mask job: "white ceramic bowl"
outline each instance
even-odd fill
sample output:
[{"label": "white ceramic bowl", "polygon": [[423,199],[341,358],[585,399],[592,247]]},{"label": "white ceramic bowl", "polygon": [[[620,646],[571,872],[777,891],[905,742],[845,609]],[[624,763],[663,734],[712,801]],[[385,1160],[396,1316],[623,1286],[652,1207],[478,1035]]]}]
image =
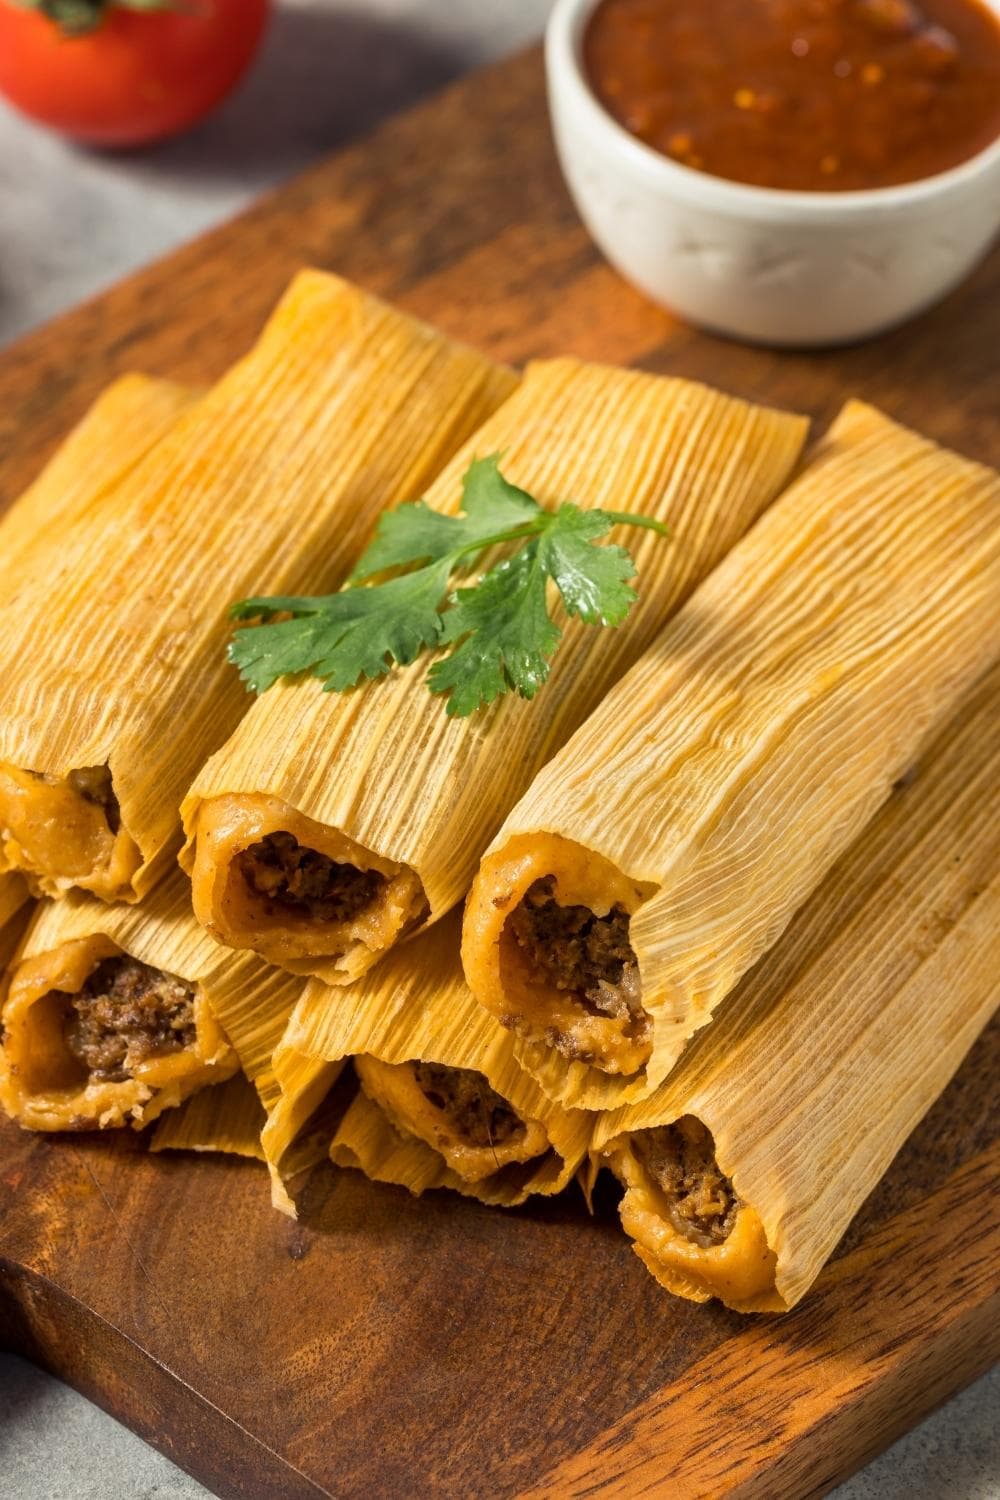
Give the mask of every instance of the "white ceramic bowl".
[{"label": "white ceramic bowl", "polygon": [[[850,342],[895,326],[942,297],[983,257],[1000,225],[1000,138],[974,157],[947,172],[909,184],[873,190],[835,193],[774,190],[735,183],[694,171],[652,150],[621,127],[601,105],[587,83],[581,53],[583,32],[597,0],[557,0],[546,34],[546,59],[550,108],[558,153],[572,196],[589,231],[610,262],[646,294],[692,322],[741,339],[788,346],[816,346]],[[999,12],[1000,0],[988,1]]]}]

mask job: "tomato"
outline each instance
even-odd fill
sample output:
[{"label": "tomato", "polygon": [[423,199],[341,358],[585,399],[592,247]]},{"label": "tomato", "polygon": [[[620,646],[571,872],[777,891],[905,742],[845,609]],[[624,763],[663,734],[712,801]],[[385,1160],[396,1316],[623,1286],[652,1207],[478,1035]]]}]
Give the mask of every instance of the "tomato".
[{"label": "tomato", "polygon": [[177,133],[201,119],[228,94],[253,60],[267,20],[271,0],[177,0],[175,5],[143,10],[96,4],[97,25],[79,34],[68,33],[38,10],[21,8],[8,0],[0,0],[0,91],[24,113],[79,141],[113,147],[145,144]]}]

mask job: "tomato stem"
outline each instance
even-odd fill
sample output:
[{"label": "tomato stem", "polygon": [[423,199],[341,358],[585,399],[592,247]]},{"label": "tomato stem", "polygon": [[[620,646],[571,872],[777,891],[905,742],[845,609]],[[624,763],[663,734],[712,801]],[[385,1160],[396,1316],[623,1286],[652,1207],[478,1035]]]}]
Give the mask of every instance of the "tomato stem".
[{"label": "tomato stem", "polygon": [[141,12],[163,11],[177,8],[174,0],[14,0],[14,3],[24,8],[36,10],[50,20],[68,36],[80,36],[94,30],[100,25],[109,9],[118,8]]}]

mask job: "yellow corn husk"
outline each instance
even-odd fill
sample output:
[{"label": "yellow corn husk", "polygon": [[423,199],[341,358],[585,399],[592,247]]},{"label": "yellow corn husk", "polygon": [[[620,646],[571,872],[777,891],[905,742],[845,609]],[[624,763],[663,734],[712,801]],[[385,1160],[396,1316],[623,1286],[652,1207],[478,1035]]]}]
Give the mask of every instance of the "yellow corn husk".
[{"label": "yellow corn husk", "polygon": [[[373,1060],[396,1067],[417,1060],[477,1072],[527,1124],[532,1157],[495,1168],[490,1147],[450,1154],[451,1166],[441,1152],[409,1130],[393,1099],[394,1123],[389,1123],[380,1105],[363,1095],[352,1103],[333,1137],[329,1153],[336,1164],[359,1167],[375,1180],[399,1183],[417,1194],[431,1187],[448,1187],[487,1203],[513,1207],[534,1194],[552,1194],[563,1189],[585,1159],[590,1139],[591,1117],[552,1105],[515,1062],[510,1036],[471,999],[458,960],[459,922],[457,913],[415,942],[399,949],[342,997],[342,1003],[331,1004],[326,985],[312,980],[306,987],[273,1060],[273,1068],[281,1092],[262,1135],[268,1159],[279,1163],[301,1119],[316,1106],[304,1111],[299,1090],[302,1076],[315,1077],[318,1064],[326,1066],[325,1087],[347,1059]],[[440,1123],[432,1125],[431,1134],[440,1133]],[[506,1154],[498,1144],[496,1160]]]},{"label": "yellow corn husk", "polygon": [[[782,1311],[804,1295],[905,1139],[947,1084],[1000,1000],[996,939],[1000,924],[1000,667],[977,688],[922,762],[914,781],[895,795],[835,867],[771,953],[746,976],[714,1024],[696,1038],[667,1082],[649,1099],[596,1119],[594,1162],[611,1165],[626,1184],[621,1218],[644,1262],[665,1288],[699,1301],[715,1294],[739,1311]],[[730,1179],[741,1204],[738,1242],[700,1252],[677,1233],[636,1151],[644,1132],[686,1118],[698,1120],[714,1137],[718,1166]],[[764,1255],[770,1256],[770,1285],[759,1276]]]},{"label": "yellow corn husk", "polygon": [[[254,347],[80,523],[64,528],[56,556],[36,548],[20,556],[16,585],[0,605],[0,632],[11,667],[0,731],[0,824],[8,825],[0,856],[7,866],[31,868],[41,887],[54,895],[75,884],[108,899],[138,900],[151,887],[179,843],[179,803],[197,768],[228,736],[249,704],[245,690],[225,657],[230,602],[257,593],[317,592],[339,583],[383,507],[414,495],[511,389],[516,377],[336,278],[308,271],[297,277]],[[105,770],[122,826],[72,783],[72,774]]]},{"label": "yellow corn husk", "polygon": [[[502,451],[504,475],[548,505],[570,498],[581,506],[625,510],[667,521],[674,532],[671,542],[646,531],[620,531],[637,561],[639,601],[626,623],[612,632],[561,619],[565,633],[548,683],[532,703],[512,696],[467,720],[447,718],[443,701],[427,693],[425,660],[345,695],[329,694],[316,679],[280,683],[259,699],[226,746],[201,771],[183,805],[187,844],[182,860],[191,869],[195,912],[222,940],[255,950],[290,970],[340,984],[356,979],[396,940],[423,920],[436,921],[464,896],[482,849],[531,778],[643,650],[663,622],[780,490],[796,461],[807,431],[805,419],[757,407],[691,383],[562,359],[530,366],[517,392],[442,473],[426,496],[429,506],[452,513],[460,506],[460,480],[472,456]],[[330,924],[277,914],[255,895],[233,860],[252,844],[279,829],[334,859],[387,877],[379,892],[356,919]]]},{"label": "yellow corn husk", "polygon": [[29,900],[29,893],[26,883],[20,875],[15,873],[0,874],[0,931]]},{"label": "yellow corn husk", "polygon": [[[664,1080],[686,1044],[740,977],[775,941],[793,914],[877,809],[930,734],[953,710],[963,691],[1000,651],[1000,477],[907,431],[867,406],[851,402],[801,477],[714,573],[648,653],[544,771],[509,817],[481,866],[467,905],[463,949],[467,976],[480,1001],[520,1033],[516,1055],[550,1096],[565,1104],[603,1110],[647,1096]],[[547,878],[559,904],[629,914],[634,964],[620,971],[640,987],[642,1017],[587,1014],[572,990],[556,988],[505,924],[537,880]]]},{"label": "yellow corn husk", "polygon": [[[269,977],[265,989],[229,984],[213,994],[213,1012],[238,1055],[243,1072],[256,1091],[265,1118],[270,1125],[281,1100],[281,1090],[273,1071],[273,1057],[303,989],[302,979],[269,966],[250,953],[236,955],[222,947],[221,952],[229,954],[230,965],[250,962]],[[280,1128],[263,1137],[261,1154],[269,1169],[273,1206],[292,1217],[296,1216],[295,1205],[287,1185],[291,1178],[326,1155],[326,1142],[310,1151],[306,1128],[334,1084],[341,1068],[316,1059],[302,1059],[296,1071],[294,1105],[283,1112]],[[196,926],[195,918],[189,913],[189,920]]]},{"label": "yellow corn husk", "polygon": [[[249,955],[236,956],[216,943],[192,918],[188,882],[178,870],[158,886],[141,906],[109,905],[82,894],[40,905],[9,969],[3,996],[4,1043],[0,1057],[0,1105],[25,1127],[38,1130],[111,1128],[130,1123],[138,1129],[208,1084],[227,1080],[240,1061],[219,1023],[218,1014],[241,1005],[263,1016],[270,1009],[287,1016],[297,986],[288,976]],[[95,1080],[74,1067],[62,1033],[70,994],[78,991],[99,962],[123,954],[194,987],[195,1044],[164,1056],[152,1056],[122,1081]]]},{"label": "yellow corn husk", "polygon": [[[176,901],[179,919],[193,944],[200,940],[219,968],[210,996],[212,1013],[237,1055],[243,1075],[255,1091],[264,1117],[271,1125],[267,1150],[262,1144],[260,1156],[268,1165],[274,1207],[294,1218],[297,1212],[287,1182],[327,1155],[330,1131],[318,1142],[307,1127],[335,1083],[342,1065],[304,1057],[292,1065],[289,1087],[292,1093],[275,1129],[274,1113],[282,1102],[282,1092],[273,1071],[273,1057],[304,988],[302,979],[267,965],[251,953],[236,954],[220,944],[196,922],[190,907],[190,885],[178,870],[165,883]],[[177,1125],[189,1147],[194,1148],[200,1131],[212,1124],[207,1104],[193,1113],[190,1125]],[[207,1133],[200,1140],[201,1149],[227,1151],[223,1135]],[[149,900],[137,912],[145,912]]]},{"label": "yellow corn husk", "polygon": [[198,394],[176,384],[138,374],[127,374],[108,386],[62,443],[36,480],[0,518],[0,574],[10,579],[16,557],[26,548],[59,546],[62,526],[78,521],[100,497],[118,485],[196,400]]},{"label": "yellow corn husk", "polygon": [[18,874],[0,874],[0,975],[12,957],[30,913],[29,903],[30,899],[27,885]]},{"label": "yellow corn husk", "polygon": [[[282,1081],[278,1081],[272,1065],[258,1082],[258,1090],[268,1120],[262,1132],[262,1146],[271,1177],[271,1199],[275,1208],[291,1217],[298,1215],[288,1183],[300,1168],[301,1147],[318,1113],[324,1113],[323,1105],[344,1069],[344,1059],[333,1061],[291,1052],[286,1056]],[[316,1159],[327,1156],[333,1131],[329,1130]],[[284,1027],[275,1042],[280,1043]]]},{"label": "yellow corn husk", "polygon": [[[260,1111],[259,1147],[259,1155],[269,1169],[272,1206],[293,1219],[298,1215],[290,1185],[294,1179],[327,1157],[335,1122],[327,1119],[329,1097],[344,1064],[296,1054],[286,1057],[285,1093],[274,1074],[272,1060],[302,991],[302,979],[266,967],[253,957],[253,963],[270,978],[266,989],[230,984],[213,992],[213,1013],[235,1049],[247,1083],[254,1089]],[[210,1104],[191,1111],[191,1119],[164,1127],[169,1133],[168,1146],[181,1136],[184,1148],[243,1153],[221,1125],[217,1130]],[[240,955],[237,962],[242,964],[251,955]]]},{"label": "yellow corn husk", "polygon": [[151,1151],[184,1150],[232,1154],[264,1161],[260,1136],[266,1116],[256,1089],[242,1073],[237,1073],[226,1082],[205,1088],[159,1118],[150,1147]]},{"label": "yellow corn husk", "polygon": [[[150,1147],[152,1151],[183,1150],[241,1156],[265,1162],[265,1155],[261,1139],[261,1130],[266,1117],[258,1091],[243,1074],[236,1074],[227,1082],[206,1088],[158,1118]],[[289,1180],[300,1178],[328,1156],[333,1124],[321,1115],[310,1130],[299,1136],[284,1157],[282,1165],[284,1175]],[[278,1208],[295,1217],[294,1203],[283,1180],[272,1173],[272,1195]]]}]

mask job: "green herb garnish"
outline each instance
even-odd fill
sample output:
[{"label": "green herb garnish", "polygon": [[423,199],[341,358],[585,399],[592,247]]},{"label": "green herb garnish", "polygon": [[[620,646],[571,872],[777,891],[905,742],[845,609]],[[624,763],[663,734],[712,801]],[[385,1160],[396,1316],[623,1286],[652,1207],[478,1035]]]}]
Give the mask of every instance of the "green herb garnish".
[{"label": "green herb garnish", "polygon": [[[264,621],[236,632],[228,654],[250,689],[260,694],[285,675],[308,672],[323,680],[328,690],[342,691],[387,673],[393,663],[410,664],[424,649],[452,647],[432,665],[427,681],[431,691],[448,695],[447,714],[463,718],[511,691],[532,699],[545,681],[562,633],[547,609],[547,584],[554,581],[567,613],[593,625],[620,625],[637,597],[630,581],[637,573],[630,553],[619,545],[595,545],[614,525],[625,524],[667,533],[665,524],[645,516],[578,507],[568,502],[548,511],[501,475],[498,454],[472,462],[463,479],[463,515],[442,515],[418,500],[383,514],[375,535],[344,589],[328,596],[251,598],[231,606],[234,619]],[[488,569],[478,580],[449,593],[452,574],[470,569],[485,548],[520,542],[519,550]],[[381,582],[369,581],[388,572],[397,574]]]}]

